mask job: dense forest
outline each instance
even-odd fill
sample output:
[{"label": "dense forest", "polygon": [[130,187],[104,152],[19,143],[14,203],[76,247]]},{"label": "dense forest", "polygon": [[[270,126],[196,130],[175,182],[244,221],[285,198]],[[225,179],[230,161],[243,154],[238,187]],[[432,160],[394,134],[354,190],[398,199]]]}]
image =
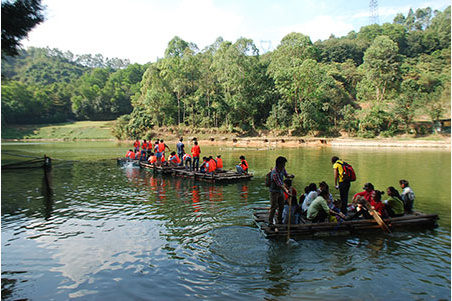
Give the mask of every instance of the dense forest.
[{"label": "dense forest", "polygon": [[31,48],[20,51],[19,56],[2,58],[2,125],[29,123],[53,123],[71,120],[117,120],[115,135],[122,139],[150,136],[153,127],[181,125],[191,127],[219,128],[229,131],[251,132],[261,129],[283,130],[298,135],[338,135],[342,133],[362,137],[391,136],[403,133],[413,133],[412,121],[423,119],[433,121],[450,116],[451,56],[451,6],[443,11],[433,11],[429,8],[410,10],[407,15],[398,14],[391,23],[369,25],[340,38],[332,36],[328,40],[312,42],[308,36],[295,32],[287,34],[273,51],[262,53],[251,39],[241,38],[234,42],[226,41],[220,37],[211,45],[201,50],[193,43],[175,37],[169,42],[163,58],[145,65],[133,64],[126,60],[104,58],[100,55],[78,55],[53,49]]}]

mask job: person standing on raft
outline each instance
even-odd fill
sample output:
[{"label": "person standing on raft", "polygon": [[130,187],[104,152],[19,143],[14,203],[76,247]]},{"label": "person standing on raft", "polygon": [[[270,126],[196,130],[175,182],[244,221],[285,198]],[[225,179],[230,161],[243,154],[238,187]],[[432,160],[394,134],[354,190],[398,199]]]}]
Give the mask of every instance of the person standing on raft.
[{"label": "person standing on raft", "polygon": [[277,223],[282,224],[283,220],[284,200],[284,196],[283,191],[291,197],[291,193],[287,189],[283,183],[284,177],[292,179],[294,178],[294,175],[289,175],[286,170],[285,167],[287,160],[285,157],[280,156],[276,160],[275,166],[272,170],[270,174],[270,184],[269,188],[270,196],[270,200],[271,206],[269,216],[269,226],[274,226],[274,218],[276,210],[278,210]]}]

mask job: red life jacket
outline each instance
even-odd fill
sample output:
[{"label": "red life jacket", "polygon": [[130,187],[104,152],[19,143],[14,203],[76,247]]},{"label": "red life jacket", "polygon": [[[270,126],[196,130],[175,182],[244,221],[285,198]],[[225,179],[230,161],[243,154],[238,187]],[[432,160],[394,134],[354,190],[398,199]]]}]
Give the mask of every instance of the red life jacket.
[{"label": "red life jacket", "polygon": [[191,156],[187,154],[184,154],[183,157],[184,162],[187,158],[191,158]]},{"label": "red life jacket", "polygon": [[139,148],[140,147],[140,143],[137,139],[134,143],[134,148]]},{"label": "red life jacket", "polygon": [[157,160],[156,156],[154,155],[152,156],[150,156],[148,160],[151,164],[156,162]]},{"label": "red life jacket", "polygon": [[148,142],[147,149],[148,150],[152,150],[153,149],[152,142]]},{"label": "red life jacket", "polygon": [[208,172],[212,172],[216,170],[217,166],[215,160],[211,159],[208,163],[209,163],[209,167]]},{"label": "red life jacket", "polygon": [[148,146],[147,142],[143,142],[141,146],[142,150],[146,150],[147,148],[147,144]]},{"label": "red life jacket", "polygon": [[181,162],[181,160],[177,154],[175,156],[178,164],[182,163]]},{"label": "red life jacket", "polygon": [[175,156],[177,155],[173,155],[169,157],[169,161],[174,161],[172,162],[179,163],[177,162],[178,160],[176,159],[179,159]]},{"label": "red life jacket", "polygon": [[217,170],[217,165],[216,165],[214,160],[213,159],[208,162],[209,164],[209,170],[208,168],[207,172],[214,172],[215,170],[216,168]]},{"label": "red life jacket", "polygon": [[242,160],[240,165],[243,169],[245,171],[247,170],[249,166],[248,165],[247,161],[246,160]]},{"label": "red life jacket", "polygon": [[223,162],[221,158],[217,158],[217,163],[216,161],[217,165],[217,168],[223,168]]},{"label": "red life jacket", "polygon": [[164,152],[165,150],[165,144],[164,143],[160,143],[159,142],[158,147],[159,152]]},{"label": "red life jacket", "polygon": [[127,158],[135,159],[135,153],[132,151],[128,151],[126,155]]}]

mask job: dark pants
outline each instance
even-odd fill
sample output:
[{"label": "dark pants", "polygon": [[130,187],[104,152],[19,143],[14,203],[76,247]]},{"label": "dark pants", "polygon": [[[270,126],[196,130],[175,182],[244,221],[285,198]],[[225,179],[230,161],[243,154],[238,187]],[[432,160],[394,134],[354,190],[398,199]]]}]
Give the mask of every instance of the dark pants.
[{"label": "dark pants", "polygon": [[327,213],[322,209],[324,208],[320,209],[318,213],[314,219],[312,221],[313,223],[320,222],[324,222],[327,217],[328,217],[328,213]]},{"label": "dark pants", "polygon": [[[362,209],[353,214],[353,216],[349,219],[351,220],[359,217],[362,216],[366,219],[372,219],[372,217],[368,211],[368,210],[364,208],[360,208]],[[376,214],[378,214],[377,212]]]},{"label": "dark pants", "polygon": [[184,155],[184,152],[180,152],[179,154],[178,152],[178,156],[181,161],[178,165],[181,166],[183,166],[183,160],[182,159]]},{"label": "dark pants", "polygon": [[339,182],[339,188],[341,203],[341,212],[346,215],[347,214],[348,196],[349,191],[350,187],[350,183],[349,181]]},{"label": "dark pants", "polygon": [[199,167],[199,157],[193,157],[193,170],[194,170],[198,171]]},{"label": "dark pants", "polygon": [[192,170],[192,161],[190,157],[189,157],[185,159],[185,168],[191,170]]},{"label": "dark pants", "polygon": [[278,214],[277,221],[278,224],[282,224],[283,217],[284,203],[284,197],[282,192],[270,192],[270,200],[271,206],[269,216],[269,225],[272,225],[274,222],[274,217],[276,210],[278,210]]}]

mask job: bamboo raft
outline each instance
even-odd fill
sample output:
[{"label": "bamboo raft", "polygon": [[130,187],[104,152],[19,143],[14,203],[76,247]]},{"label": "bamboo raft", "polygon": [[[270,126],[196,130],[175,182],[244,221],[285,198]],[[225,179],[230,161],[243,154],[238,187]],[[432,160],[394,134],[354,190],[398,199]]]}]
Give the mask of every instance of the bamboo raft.
[{"label": "bamboo raft", "polygon": [[[295,237],[328,236],[345,235],[353,233],[362,233],[376,230],[382,232],[381,228],[374,219],[362,219],[347,221],[337,222],[312,223],[305,218],[302,218],[302,224],[290,224],[290,236]],[[391,231],[402,228],[409,229],[432,229],[437,227],[438,214],[424,214],[417,211],[412,214],[407,214],[401,217],[388,218],[383,219]],[[254,208],[254,213],[255,221],[259,228],[263,231],[267,238],[282,237],[287,237],[288,229],[288,224],[276,224],[272,227],[268,227],[269,208]]]},{"label": "bamboo raft", "polygon": [[174,170],[174,175],[177,176],[192,178],[202,181],[214,183],[219,182],[225,183],[226,182],[233,182],[239,180],[248,180],[252,178],[254,174],[240,174],[236,172],[231,170],[227,171],[210,174],[186,170],[185,168],[181,169]]},{"label": "bamboo raft", "polygon": [[153,164],[151,164],[145,161],[143,161],[139,163],[140,167],[143,168],[164,174],[173,174],[175,170],[184,169],[186,168],[182,166],[173,168],[167,165],[157,166]]},{"label": "bamboo raft", "polygon": [[196,180],[214,183],[221,182],[223,183],[236,181],[239,180],[250,179],[254,176],[251,174],[239,174],[233,171],[226,171],[212,174],[208,174],[194,171],[188,170],[183,166],[174,167],[166,166],[155,166],[154,164],[150,164],[146,162],[139,162],[140,166],[143,168],[164,174],[195,179]]}]

